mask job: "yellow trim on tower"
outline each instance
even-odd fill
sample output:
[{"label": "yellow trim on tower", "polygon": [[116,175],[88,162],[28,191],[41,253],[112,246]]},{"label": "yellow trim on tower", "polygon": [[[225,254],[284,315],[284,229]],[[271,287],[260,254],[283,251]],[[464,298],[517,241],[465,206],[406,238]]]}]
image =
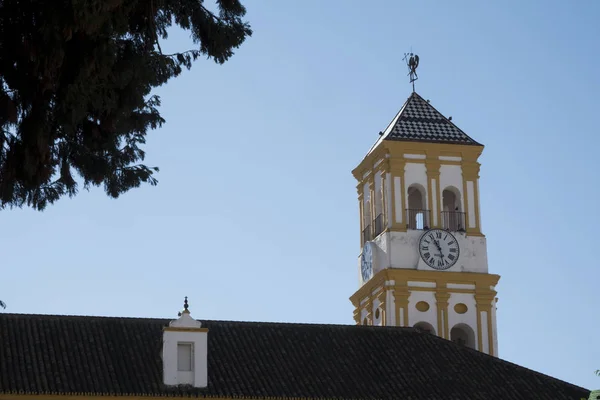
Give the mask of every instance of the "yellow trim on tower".
[{"label": "yellow trim on tower", "polygon": [[389,218],[388,214],[387,205],[387,174],[389,170],[389,162],[386,158],[378,165],[378,172],[381,178],[381,203],[383,220],[382,223],[384,230],[388,228],[388,218]]},{"label": "yellow trim on tower", "polygon": [[462,174],[463,180],[463,197],[464,203],[465,223],[465,227],[466,231],[470,234],[469,229],[470,224],[469,207],[470,207],[469,202],[467,188],[467,181],[464,174],[464,170]]},{"label": "yellow trim on tower", "polygon": [[362,233],[364,229],[364,186],[363,182],[360,182],[357,186],[358,199],[359,203],[359,226],[360,246],[362,249],[363,243],[363,238]]},{"label": "yellow trim on tower", "polygon": [[[408,327],[412,326],[409,320],[410,293],[422,291],[435,293],[437,316],[437,331],[439,336],[448,339],[450,338],[449,312],[449,300],[453,294],[463,293],[472,294],[475,302],[476,322],[477,327],[473,327],[477,337],[476,346],[479,351],[483,351],[484,339],[488,344],[487,354],[496,355],[494,351],[493,330],[491,307],[497,293],[493,289],[500,279],[500,275],[468,272],[431,271],[408,269],[394,269],[390,268],[380,271],[376,274],[350,297],[356,311],[368,307],[374,292],[378,296],[382,295],[378,290],[385,289],[386,282],[395,281],[393,296],[395,305],[396,325]],[[483,338],[481,311],[486,311],[488,316],[486,321],[488,328],[487,337]],[[408,286],[409,281],[434,283],[430,287]],[[472,285],[472,288],[449,288],[448,284],[462,284]],[[362,306],[359,304],[366,299]]]},{"label": "yellow trim on tower", "polygon": [[[428,190],[428,207],[430,211],[430,227],[437,228],[441,226],[440,214],[439,199],[441,195],[439,192],[440,167],[441,163],[439,159],[439,153],[435,152],[427,155],[429,158],[425,160]],[[435,188],[435,192],[432,180],[436,179]],[[436,207],[433,207],[435,203]]]},{"label": "yellow trim on tower", "polygon": [[450,339],[448,334],[449,330],[448,325],[448,301],[450,297],[449,293],[442,291],[437,291],[435,294],[437,309],[438,332],[440,337]]},{"label": "yellow trim on tower", "polygon": [[[406,202],[405,185],[405,161],[401,158],[393,158],[388,160],[391,175],[392,185],[393,211],[394,210],[392,222],[390,230],[406,232],[407,226],[405,211],[406,207],[405,202]],[[396,199],[396,186],[395,179],[396,177],[400,178],[400,199]],[[396,215],[399,210],[402,220],[401,224],[396,222]],[[397,209],[398,200],[400,200],[400,210]]]},{"label": "yellow trim on tower", "polygon": [[[408,316],[408,308],[410,292],[408,291],[407,281],[397,280],[396,279],[394,288],[395,310],[397,319],[396,324],[398,326],[409,326]],[[400,318],[401,314],[402,309],[402,318]]]},{"label": "yellow trim on tower", "polygon": [[[494,290],[487,289],[484,287],[478,287],[475,296],[476,306],[478,318],[478,327],[480,343],[483,343],[483,340],[487,340],[488,344],[488,352],[490,355],[494,355],[493,334],[492,327],[493,329],[491,310],[495,297],[496,293]],[[486,312],[487,337],[483,338],[482,330],[481,312]]]},{"label": "yellow trim on tower", "polygon": [[[467,232],[469,236],[483,236],[480,229],[479,207],[478,184],[480,164],[476,162],[464,162],[461,168],[463,177],[463,187],[464,191]],[[474,204],[469,204],[468,197],[468,182],[473,182],[473,200]],[[475,218],[474,227],[470,227],[471,223],[469,216],[471,208],[473,209]]]},{"label": "yellow trim on tower", "polygon": [[473,181],[474,193],[474,199],[476,206],[475,211],[475,215],[477,228],[477,232],[482,236],[481,229],[480,206],[479,208],[480,203],[479,198],[479,177],[478,177]]},{"label": "yellow trim on tower", "polygon": [[382,326],[386,326],[387,325],[386,312],[386,301],[387,291],[385,287],[381,290],[381,292],[377,294],[377,300],[379,300],[379,307],[381,310],[381,322]]}]

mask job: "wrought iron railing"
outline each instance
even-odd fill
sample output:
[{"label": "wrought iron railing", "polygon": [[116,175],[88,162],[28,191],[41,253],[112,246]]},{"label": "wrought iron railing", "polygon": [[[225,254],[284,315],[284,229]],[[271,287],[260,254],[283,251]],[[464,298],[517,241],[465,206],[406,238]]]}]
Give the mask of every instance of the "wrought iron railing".
[{"label": "wrought iron railing", "polygon": [[373,223],[374,230],[373,233],[373,237],[376,237],[383,232],[384,228],[384,223],[383,214],[380,213],[374,220]]},{"label": "wrought iron railing", "polygon": [[362,234],[362,240],[363,244],[372,239],[371,225],[368,225],[363,229]]},{"label": "wrought iron railing", "polygon": [[421,209],[406,209],[407,219],[407,229],[420,230],[427,229],[431,226],[430,219],[430,211]]},{"label": "wrought iron railing", "polygon": [[443,229],[446,229],[450,231],[464,231],[466,228],[466,224],[465,222],[466,218],[464,212],[454,211],[442,211],[442,225]]}]

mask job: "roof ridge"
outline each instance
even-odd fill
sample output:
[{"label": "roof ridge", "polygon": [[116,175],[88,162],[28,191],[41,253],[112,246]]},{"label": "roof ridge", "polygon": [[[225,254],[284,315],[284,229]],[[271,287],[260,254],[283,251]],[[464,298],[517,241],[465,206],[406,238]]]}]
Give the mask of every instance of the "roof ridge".
[{"label": "roof ridge", "polygon": [[440,115],[442,116],[444,120],[458,130],[468,138],[472,141],[478,145],[482,146],[482,144],[481,144],[472,138],[467,134],[460,128],[449,119],[434,106],[431,104],[429,100],[426,100],[416,92],[413,92],[414,96],[415,95],[423,101],[425,102],[434,110]]},{"label": "roof ridge", "polygon": [[[223,319],[207,319],[199,318],[198,320],[204,323],[209,323],[256,326],[264,325],[275,326],[305,326],[339,328],[349,328],[388,330],[400,330],[420,332],[418,329],[411,327],[385,326],[359,325],[350,323],[346,324],[340,323],[293,322],[291,321],[251,321]],[[116,320],[137,322],[141,321],[164,322],[168,322],[176,318],[142,317],[118,316],[86,315],[78,314],[43,314],[35,313],[31,314],[27,313],[0,313],[0,319],[7,317],[27,318],[38,319],[48,318],[49,319],[54,318],[78,320]]]}]

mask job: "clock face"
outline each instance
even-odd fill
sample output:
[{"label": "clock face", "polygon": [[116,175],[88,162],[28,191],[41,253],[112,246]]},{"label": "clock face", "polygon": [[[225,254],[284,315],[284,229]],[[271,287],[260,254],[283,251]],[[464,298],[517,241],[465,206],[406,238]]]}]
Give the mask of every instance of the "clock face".
[{"label": "clock face", "polygon": [[433,269],[442,270],[450,268],[457,262],[459,255],[459,246],[457,240],[451,233],[444,230],[434,229],[424,233],[420,238],[419,247],[420,256],[427,265]]},{"label": "clock face", "polygon": [[361,273],[363,281],[364,282],[371,278],[372,274],[372,265],[373,253],[372,255],[373,250],[371,242],[366,242],[363,248],[363,251],[361,257]]}]

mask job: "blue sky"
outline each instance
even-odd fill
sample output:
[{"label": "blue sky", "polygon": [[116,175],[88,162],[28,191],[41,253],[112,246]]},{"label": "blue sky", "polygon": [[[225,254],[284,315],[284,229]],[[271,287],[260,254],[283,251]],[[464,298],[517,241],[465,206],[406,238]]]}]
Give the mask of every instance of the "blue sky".
[{"label": "blue sky", "polygon": [[[159,186],[135,189],[118,200],[108,199],[99,188],[81,192],[74,200],[65,199],[41,213],[26,209],[1,211],[0,220],[3,250],[0,295],[12,312],[158,317],[175,317],[186,294],[196,318],[353,324],[350,296],[358,287],[356,259],[360,251],[355,181],[350,173],[411,93],[402,56],[412,48],[421,57],[416,91],[486,147],[480,160],[482,225],[488,240],[489,270],[502,276],[498,289],[498,337],[501,358],[585,387],[600,388],[600,379],[592,374],[600,367],[599,316],[600,261],[594,252],[600,247],[598,124],[600,3],[594,0],[571,2],[549,0],[487,2],[477,1],[285,1],[244,0],[255,33],[225,66],[200,59],[191,70],[158,90],[167,124],[148,136],[147,164],[160,166]],[[186,33],[173,31],[163,50],[187,49],[191,44]]]}]

